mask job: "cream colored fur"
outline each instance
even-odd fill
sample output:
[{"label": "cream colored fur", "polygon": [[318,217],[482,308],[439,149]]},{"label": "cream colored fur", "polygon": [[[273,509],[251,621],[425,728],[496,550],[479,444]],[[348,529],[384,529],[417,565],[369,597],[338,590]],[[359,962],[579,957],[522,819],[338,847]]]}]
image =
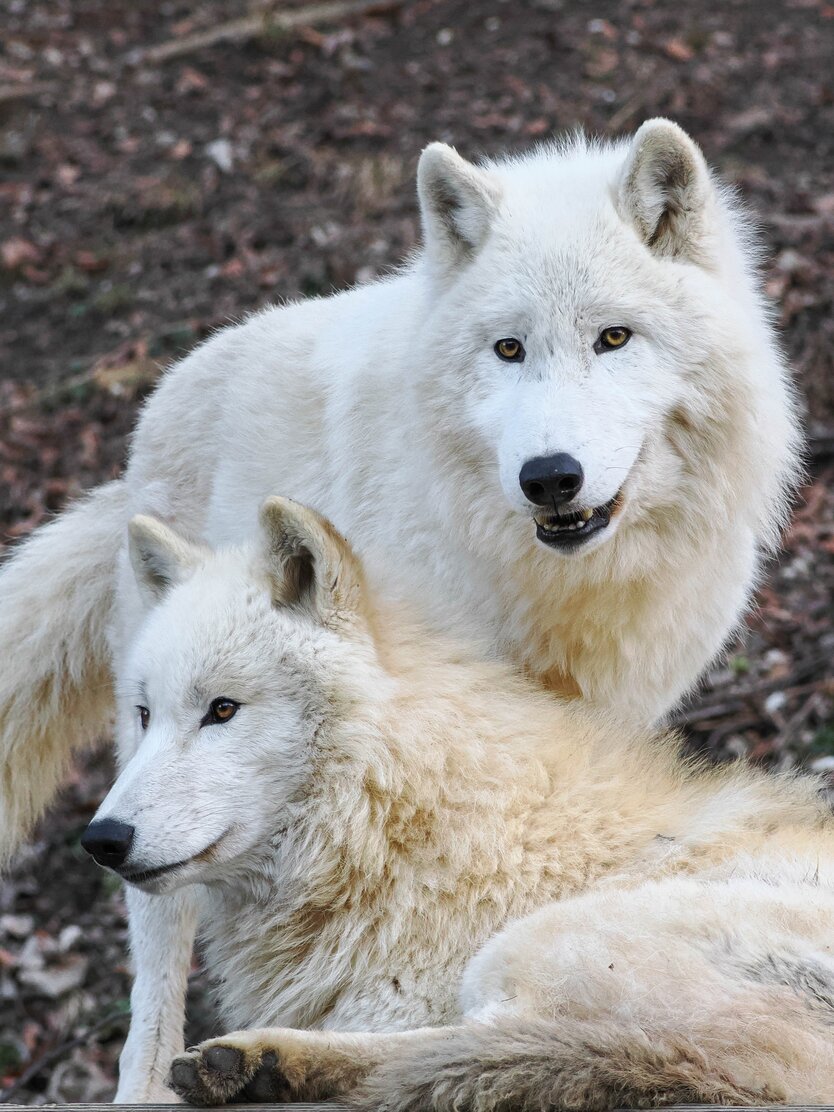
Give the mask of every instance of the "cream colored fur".
[{"label": "cream colored fur", "polygon": [[[745,766],[710,769],[680,759],[674,738],[630,732],[615,721],[544,694],[505,666],[485,663],[371,598],[356,557],[327,522],[294,503],[272,498],[263,509],[260,545],[210,554],[144,518],[133,526],[134,563],[152,607],[120,676],[121,714],[139,730],[135,701],[145,699],[150,725],[98,815],[136,824],[134,847],[123,871],[135,876],[177,860],[178,866],[139,884],[158,893],[193,884],[200,893],[206,960],[226,1022],[259,1027],[210,1041],[174,1061],[172,1077],[178,1093],[195,1102],[333,1098],[389,1109],[595,1108],[668,1102],[819,1103],[834,1101],[834,822],[814,779],[767,775]],[[198,728],[208,703],[222,695],[241,704],[231,722]]]},{"label": "cream colored fur", "polygon": [[0,864],[4,864],[18,837],[50,801],[76,749],[86,747],[99,738],[112,719],[113,697],[107,628],[114,608],[114,565],[124,542],[123,520],[128,500],[125,483],[115,482],[102,487],[28,540],[0,574]]}]

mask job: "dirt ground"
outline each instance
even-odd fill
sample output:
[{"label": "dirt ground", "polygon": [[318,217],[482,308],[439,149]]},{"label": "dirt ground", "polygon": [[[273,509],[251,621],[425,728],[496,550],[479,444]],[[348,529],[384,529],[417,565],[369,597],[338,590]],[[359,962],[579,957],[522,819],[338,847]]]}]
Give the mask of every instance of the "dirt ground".
[{"label": "dirt ground", "polygon": [[[237,41],[187,49],[193,36],[262,9],[236,0],[0,0],[0,549],[24,535],[80,491],[119,472],[137,408],[161,369],[218,326],[274,299],[323,293],[380,274],[414,245],[418,230],[413,181],[417,153],[432,138],[455,143],[466,155],[517,149],[576,125],[604,134],[628,132],[650,115],[672,115],[696,137],[724,178],[736,184],[760,222],[766,247],[766,281],[807,408],[810,474],[781,558],[763,587],[744,636],[678,719],[691,746],[724,760],[747,755],[774,768],[805,764],[834,775],[834,323],[831,279],[834,248],[834,5],[826,0],[702,0],[692,5],[648,0],[405,0],[382,0],[370,14],[304,21],[290,33],[271,27]],[[77,841],[112,775],[108,755],[84,761],[0,890],[0,1098],[29,1103],[108,1100],[128,1015],[124,905],[117,885],[84,859]],[[189,1040],[213,1029],[203,976],[195,968]],[[181,52],[157,61],[149,49],[171,41]]]}]

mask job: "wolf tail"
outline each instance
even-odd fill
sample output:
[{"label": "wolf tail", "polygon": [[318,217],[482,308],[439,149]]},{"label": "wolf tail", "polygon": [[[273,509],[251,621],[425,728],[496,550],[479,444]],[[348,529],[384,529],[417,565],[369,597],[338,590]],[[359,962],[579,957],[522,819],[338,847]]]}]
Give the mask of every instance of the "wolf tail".
[{"label": "wolf tail", "polygon": [[702,1103],[747,1106],[764,1103],[775,1094],[765,1085],[755,1091],[732,1081],[732,1071],[711,1062],[688,1040],[653,1034],[636,1025],[630,1031],[614,1024],[540,1021],[536,1020],[492,1025],[473,1025],[450,1029],[451,1033],[393,1050],[363,1081],[360,1089],[348,1098],[355,1110],[389,1112],[544,1112],[548,1109],[578,1110]]},{"label": "wolf tail", "polygon": [[101,487],[36,533],[0,568],[0,865],[7,861],[56,791],[74,750],[95,742],[108,723],[113,701],[106,632],[113,608],[117,556],[125,535],[127,496],[124,482],[116,481]]}]

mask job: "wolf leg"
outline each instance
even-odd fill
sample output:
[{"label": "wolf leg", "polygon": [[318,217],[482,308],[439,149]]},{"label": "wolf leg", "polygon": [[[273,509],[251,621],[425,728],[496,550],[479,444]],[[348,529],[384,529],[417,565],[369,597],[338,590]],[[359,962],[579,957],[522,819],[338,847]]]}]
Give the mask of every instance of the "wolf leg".
[{"label": "wolf leg", "polygon": [[[561,967],[549,968],[546,959],[538,964],[538,987],[551,995],[550,1006],[537,1011],[529,1006],[535,985],[515,996],[511,986],[475,1019],[440,1041],[396,1044],[346,1097],[351,1105],[367,1112],[476,1112],[642,1108],[673,1104],[736,1105],[821,1105],[834,1103],[834,974],[828,946],[797,932],[789,942],[768,930],[759,933],[758,945],[747,945],[758,932],[745,930],[760,907],[743,903],[714,931],[693,901],[681,909],[679,935],[639,922],[632,923],[632,946],[591,962],[567,939]],[[807,925],[814,916],[792,901],[780,911]],[[578,933],[595,934],[599,923],[577,923]],[[807,934],[823,934],[826,923],[820,918]],[[686,937],[687,916],[695,929]]]},{"label": "wolf leg", "polygon": [[742,1104],[825,1104],[834,1100],[834,960],[829,937],[834,914],[830,861],[822,837],[814,833],[816,852],[738,861],[708,877],[669,877],[623,889],[606,886],[548,906],[512,924],[487,943],[465,971],[463,1007],[472,1024],[457,1041],[437,1045],[419,1059],[390,1056],[362,1085],[366,1098],[396,1112],[423,1107],[488,1112],[492,1108],[647,1106],[668,1103]]},{"label": "wolf leg", "polygon": [[493,1109],[586,1109],[686,1104],[834,1104],[834,962],[830,950],[830,925],[834,920],[834,896],[823,888],[772,868],[766,881],[756,875],[718,880],[670,878],[624,891],[609,888],[555,904],[513,924],[488,944],[466,973],[469,1019],[457,1026],[389,1034],[344,1034],[273,1029],[238,1033],[208,1042],[173,1063],[171,1079],[175,1091],[192,1103],[337,1099],[387,1112],[489,1112]]},{"label": "wolf leg", "polygon": [[262,1103],[327,1100],[342,1097],[357,1090],[369,1073],[381,1065],[390,1054],[403,1049],[412,1054],[428,1051],[431,1046],[453,1037],[459,1030],[456,1026],[388,1033],[341,1033],[274,1028],[239,1031],[204,1042],[174,1060],[168,1081],[176,1093],[193,1105],[211,1105],[247,1101]]},{"label": "wolf leg", "polygon": [[131,945],[135,966],[135,978],[131,994],[131,1027],[120,1058],[119,1083],[115,1099],[116,1103],[170,1103],[172,1098],[165,1079],[171,1059],[182,1050],[186,991],[196,927],[196,902],[189,888],[165,895],[153,896],[129,888],[127,892]]}]

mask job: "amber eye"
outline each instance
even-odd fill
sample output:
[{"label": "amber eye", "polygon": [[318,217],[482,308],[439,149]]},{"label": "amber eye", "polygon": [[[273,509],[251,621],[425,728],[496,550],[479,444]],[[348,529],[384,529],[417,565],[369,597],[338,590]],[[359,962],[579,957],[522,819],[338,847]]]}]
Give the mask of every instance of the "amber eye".
[{"label": "amber eye", "polygon": [[230,699],[223,697],[215,699],[211,704],[208,711],[200,723],[201,727],[213,724],[222,724],[231,720],[235,715],[239,708],[240,704]]},{"label": "amber eye", "polygon": [[494,346],[494,350],[499,357],[505,361],[522,362],[525,357],[525,350],[522,344],[518,339],[512,337],[508,337],[499,340]]},{"label": "amber eye", "polygon": [[150,713],[147,707],[139,705],[135,708],[138,710],[139,714],[140,723],[142,730],[146,730],[148,727],[150,719]]},{"label": "amber eye", "polygon": [[632,334],[630,330],[623,326],[612,326],[602,330],[597,340],[594,345],[594,350],[598,353],[604,351],[617,349],[623,347],[628,341]]}]

